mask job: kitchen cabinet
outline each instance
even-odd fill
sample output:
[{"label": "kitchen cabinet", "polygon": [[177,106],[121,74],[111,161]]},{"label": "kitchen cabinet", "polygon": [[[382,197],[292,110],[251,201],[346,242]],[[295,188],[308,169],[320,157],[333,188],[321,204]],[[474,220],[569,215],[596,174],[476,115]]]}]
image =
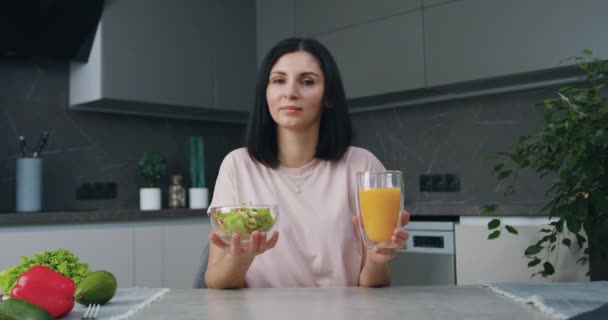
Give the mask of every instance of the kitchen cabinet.
[{"label": "kitchen cabinet", "polygon": [[165,249],[163,241],[163,231],[165,227],[161,225],[151,225],[147,224],[134,228],[133,233],[134,251],[133,255],[135,271],[134,272],[135,277],[134,282],[134,286],[145,287],[155,287],[159,288],[165,286],[163,279],[165,257],[164,256]]},{"label": "kitchen cabinet", "polygon": [[30,256],[35,253],[43,251],[64,248],[76,254],[82,262],[87,262],[92,270],[106,270],[112,272],[116,277],[120,287],[140,286],[144,287],[191,288],[204,246],[206,246],[211,228],[207,217],[195,218],[171,219],[141,222],[71,224],[61,225],[4,227],[0,228],[0,270],[20,262],[23,255]]},{"label": "kitchen cabinet", "polygon": [[162,223],[152,225],[148,224],[134,228],[135,256],[135,284],[138,286],[180,288],[184,289],[192,287],[194,276],[199,265],[202,252],[208,241],[208,236],[212,226],[207,221],[201,222],[200,219],[188,219],[181,221],[175,221],[170,224]]},{"label": "kitchen cabinet", "polygon": [[433,6],[441,4],[448,2],[455,1],[463,1],[461,0],[422,0],[422,6],[425,7]]},{"label": "kitchen cabinet", "polygon": [[327,46],[334,56],[340,69],[346,92],[347,98],[355,98],[408,90],[425,87],[422,33],[422,14],[420,9],[406,14],[394,16],[384,19],[318,35],[317,38]]},{"label": "kitchen cabinet", "polygon": [[270,46],[280,39],[292,35],[310,36],[321,40],[335,56],[343,77],[347,96],[355,107],[363,110],[453,99],[455,93],[477,95],[487,93],[487,89],[506,91],[558,82],[563,83],[573,80],[570,68],[576,61],[568,59],[581,54],[582,49],[591,49],[598,58],[608,58],[608,42],[604,41],[608,20],[604,19],[603,12],[608,11],[608,2],[600,0],[584,0],[575,2],[566,0],[513,1],[491,0],[452,0],[384,1],[380,2],[335,0],[327,1],[315,0],[311,1],[295,0],[281,1],[278,8],[275,0],[269,2],[257,0],[258,34],[258,61]]},{"label": "kitchen cabinet", "polygon": [[103,13],[87,63],[72,62],[70,68],[70,86],[69,105],[76,110],[86,110],[238,122],[245,120],[253,98],[253,85],[256,71],[255,14],[255,2],[203,0],[173,1],[151,0],[129,0],[125,1],[106,1]]},{"label": "kitchen cabinet", "polygon": [[20,256],[31,256],[35,253],[47,250],[53,250],[64,248],[79,256],[79,261],[88,263],[92,270],[108,270],[115,275],[120,287],[129,287],[134,285],[133,266],[133,235],[132,228],[126,225],[104,224],[97,225],[80,225],[76,227],[49,226],[43,227],[6,227],[0,229],[0,270],[20,262]]},{"label": "kitchen cabinet", "polygon": [[601,0],[584,0],[580,1],[558,0],[540,0],[536,1],[518,0],[509,1],[497,0],[462,0],[449,2],[424,9],[424,32],[427,86],[435,86],[523,73],[554,68],[573,64],[574,60],[565,60],[577,56],[584,49],[591,49],[599,57],[608,58],[608,44],[605,40],[605,31],[608,27],[604,12],[608,11],[608,2]]},{"label": "kitchen cabinet", "polygon": [[425,86],[421,1],[417,0],[399,1],[383,1],[370,5],[370,1],[350,1],[342,0],[324,1],[291,1],[282,2],[284,12],[279,17],[280,21],[279,25],[285,25],[287,29],[277,28],[265,19],[278,10],[264,1],[258,1],[257,13],[259,30],[258,37],[258,47],[265,49],[258,51],[258,61],[275,42],[285,37],[297,35],[310,36],[319,40],[327,46],[337,61],[344,82],[347,98],[355,98],[420,88]]},{"label": "kitchen cabinet", "polygon": [[208,242],[208,238],[211,227],[208,223],[206,224],[186,224],[175,226],[165,228],[163,241],[164,247],[164,268],[163,279],[165,287],[178,288],[192,288],[195,275],[201,259],[201,255]]},{"label": "kitchen cabinet", "polygon": [[267,53],[274,44],[281,40],[295,35],[294,22],[293,14],[295,9],[294,0],[256,0],[257,50],[257,60],[258,66],[261,65],[262,60]]},{"label": "kitchen cabinet", "polygon": [[526,217],[515,217],[503,218],[503,223],[515,226],[520,234],[513,235],[504,230],[499,238],[492,240],[487,239],[489,233],[487,225],[491,218],[487,217],[460,217],[460,223],[455,225],[455,238],[456,280],[458,285],[474,285],[487,282],[553,282],[590,281],[587,276],[588,266],[575,263],[582,255],[582,251],[576,250],[577,246],[573,245],[571,249],[562,245],[554,253],[552,263],[557,256],[556,273],[554,277],[544,278],[537,276],[531,279],[532,273],[542,266],[527,269],[528,260],[523,254],[526,248],[537,241],[545,234],[537,232],[549,223],[547,217],[530,218]]},{"label": "kitchen cabinet", "polygon": [[397,15],[403,14],[420,8],[421,5],[420,0],[388,0],[371,3],[367,0],[295,0],[294,16],[295,24],[295,33],[303,35],[316,35],[334,31],[338,29],[348,28],[376,20],[382,20]]}]

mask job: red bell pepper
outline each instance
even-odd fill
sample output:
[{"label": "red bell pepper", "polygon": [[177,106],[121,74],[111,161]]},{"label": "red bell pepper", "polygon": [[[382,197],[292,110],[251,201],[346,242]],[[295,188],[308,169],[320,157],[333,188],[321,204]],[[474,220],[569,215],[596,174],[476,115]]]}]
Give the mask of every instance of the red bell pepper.
[{"label": "red bell pepper", "polygon": [[37,305],[50,313],[54,318],[58,318],[70,312],[74,306],[74,301],[73,297],[76,289],[75,283],[69,278],[62,275],[47,267],[38,265],[29,269],[20,275],[15,285],[11,291],[11,297],[21,299]]}]

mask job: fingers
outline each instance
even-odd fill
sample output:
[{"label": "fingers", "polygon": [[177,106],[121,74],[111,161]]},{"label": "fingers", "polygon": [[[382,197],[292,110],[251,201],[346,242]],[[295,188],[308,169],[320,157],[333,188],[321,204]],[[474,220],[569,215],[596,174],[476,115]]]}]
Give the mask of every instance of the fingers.
[{"label": "fingers", "polygon": [[352,220],[355,225],[355,226],[359,226],[359,217],[355,215],[356,216],[353,216]]},{"label": "fingers", "polygon": [[209,241],[214,245],[222,249],[228,248],[229,246],[225,243],[224,242],[219,235],[214,232],[212,232],[209,237]]},{"label": "fingers", "polygon": [[390,258],[394,257],[397,253],[398,252],[397,249],[391,248],[383,248],[375,247],[374,249],[373,247],[373,252],[377,254],[385,256],[389,258]]},{"label": "fingers", "polygon": [[261,242],[265,241],[266,240],[261,238],[262,234],[258,231],[254,231],[250,236],[250,239],[249,244],[247,250],[250,253],[256,255],[260,252]]},{"label": "fingers", "polygon": [[267,234],[268,233],[264,232],[255,231],[251,234],[249,243],[246,250],[248,254],[257,255],[264,253],[267,250],[274,248],[278,240],[279,234],[277,231],[274,231],[270,239],[267,239]]},{"label": "fingers", "polygon": [[279,237],[279,233],[278,231],[274,231],[270,239],[267,243],[266,250],[269,249],[274,248],[277,242]]},{"label": "fingers", "polygon": [[241,253],[242,249],[241,248],[241,239],[240,234],[236,233],[232,235],[231,241],[230,248],[229,252],[233,255],[237,255],[237,254]]},{"label": "fingers", "polygon": [[406,210],[404,209],[401,213],[401,226],[404,226],[408,224],[410,220],[410,213]]},{"label": "fingers", "polygon": [[395,229],[391,238],[392,241],[399,249],[404,248],[409,237],[409,233],[405,230],[401,229]]}]

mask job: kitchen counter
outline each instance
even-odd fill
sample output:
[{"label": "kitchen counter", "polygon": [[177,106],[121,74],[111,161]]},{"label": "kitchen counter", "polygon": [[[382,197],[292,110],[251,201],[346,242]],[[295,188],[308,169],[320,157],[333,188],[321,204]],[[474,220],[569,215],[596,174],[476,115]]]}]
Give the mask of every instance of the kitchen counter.
[{"label": "kitchen counter", "polygon": [[203,217],[207,217],[206,209],[163,209],[159,210],[143,211],[136,209],[117,209],[113,210],[106,209],[102,210],[84,211],[46,212],[1,213],[0,214],[0,226],[33,225],[39,224],[42,225],[55,224],[78,223],[115,222],[126,221],[136,221],[183,218]]},{"label": "kitchen counter", "polygon": [[[424,216],[489,216],[491,215],[486,215],[481,212],[482,204],[462,204],[434,203],[421,202],[410,204],[405,206],[408,211],[413,215]],[[491,216],[513,216],[523,217],[546,216],[548,214],[540,211],[546,205],[543,203],[527,203],[525,204],[509,204],[499,205],[496,210]]]},{"label": "kitchen counter", "polygon": [[409,286],[407,287],[367,288],[352,287],[346,288],[255,289],[235,290],[171,290],[161,299],[133,316],[132,320],[179,319],[246,319],[251,320],[296,319],[346,319],[350,320],[365,319],[418,319],[491,319],[495,320],[528,319],[552,319],[530,305],[515,302],[481,286]]},{"label": "kitchen counter", "polygon": [[[71,223],[87,223],[144,220],[155,220],[166,218],[186,218],[206,216],[206,209],[165,209],[149,211],[143,211],[136,209],[104,209],[102,210],[74,211],[42,212],[7,213],[0,213],[0,225],[4,226],[19,225],[25,225]],[[414,216],[434,218],[451,217],[455,220],[461,216],[486,216],[481,213],[480,205],[418,203],[406,205],[406,209]],[[499,206],[493,216],[517,216],[522,217],[547,216],[541,213],[542,204],[525,204],[517,205],[510,204]]]}]

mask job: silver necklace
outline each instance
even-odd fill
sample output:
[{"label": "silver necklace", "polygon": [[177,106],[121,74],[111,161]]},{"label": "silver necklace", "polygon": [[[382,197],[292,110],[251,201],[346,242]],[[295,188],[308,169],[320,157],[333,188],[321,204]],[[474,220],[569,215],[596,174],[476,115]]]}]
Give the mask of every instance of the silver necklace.
[{"label": "silver necklace", "polygon": [[[276,170],[279,176],[288,187],[289,190],[297,194],[301,194],[302,192],[302,187],[306,182],[312,173],[312,168],[308,168],[306,174],[299,179],[295,179],[288,175],[287,174],[287,178],[281,171],[281,169]],[[299,183],[296,181],[300,181]]]}]

